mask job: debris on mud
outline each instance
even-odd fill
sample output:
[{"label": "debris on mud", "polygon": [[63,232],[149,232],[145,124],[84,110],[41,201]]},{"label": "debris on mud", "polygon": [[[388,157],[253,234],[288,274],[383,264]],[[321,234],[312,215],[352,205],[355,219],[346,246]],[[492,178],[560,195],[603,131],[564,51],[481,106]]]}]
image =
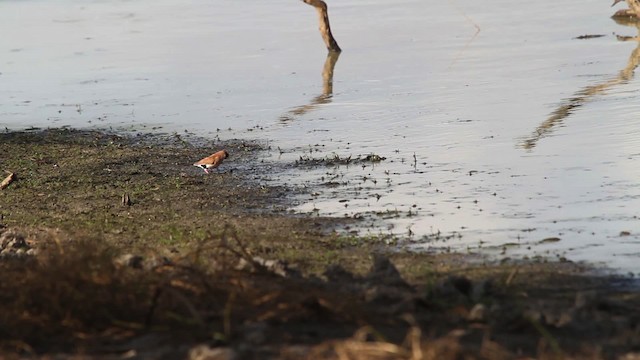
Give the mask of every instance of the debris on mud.
[{"label": "debris on mud", "polygon": [[606,36],[607,35],[601,34],[584,34],[586,35],[581,35],[573,38],[573,39],[577,39],[581,40],[588,39],[598,38]]},{"label": "debris on mud", "polygon": [[296,166],[314,167],[319,166],[325,166],[348,165],[353,164],[376,163],[386,160],[386,158],[376,154],[359,155],[355,157],[350,156],[346,157],[341,157],[337,154],[335,154],[322,158],[316,158],[306,155],[301,156],[295,163]]},{"label": "debris on mud", "polygon": [[16,229],[4,229],[0,228],[0,259],[5,258],[14,258],[32,255],[34,255],[35,251],[26,240],[25,235]]},{"label": "debris on mud", "polygon": [[[369,270],[359,275],[337,264],[327,267],[322,274],[305,274],[291,270],[282,261],[254,256],[230,227],[224,233],[206,238],[187,252],[166,257],[150,253],[143,255],[126,253],[101,241],[50,236],[36,241],[41,250],[35,256],[18,261],[0,260],[0,270],[4,279],[0,284],[0,298],[4,305],[0,315],[1,332],[0,351],[5,354],[58,354],[56,358],[70,358],[80,353],[86,358],[101,358],[107,354],[122,356],[187,358],[215,354],[237,358],[286,359],[338,359],[347,354],[353,359],[530,358],[617,358],[630,354],[640,345],[640,297],[619,284],[613,291],[603,280],[563,272],[551,273],[522,264],[520,276],[500,271],[478,276],[438,274],[428,283],[408,282],[389,256],[374,253]],[[545,278],[531,281],[530,274]]]}]

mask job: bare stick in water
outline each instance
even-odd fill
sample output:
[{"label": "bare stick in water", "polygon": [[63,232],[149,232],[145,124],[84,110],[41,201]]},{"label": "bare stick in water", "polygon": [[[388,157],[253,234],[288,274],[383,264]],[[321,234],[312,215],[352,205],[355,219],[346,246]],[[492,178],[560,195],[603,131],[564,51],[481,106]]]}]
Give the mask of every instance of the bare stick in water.
[{"label": "bare stick in water", "polygon": [[312,6],[316,8],[319,18],[319,29],[326,46],[329,51],[338,52],[342,52],[331,32],[328,14],[327,6],[325,2],[321,0],[302,0],[303,2]]}]

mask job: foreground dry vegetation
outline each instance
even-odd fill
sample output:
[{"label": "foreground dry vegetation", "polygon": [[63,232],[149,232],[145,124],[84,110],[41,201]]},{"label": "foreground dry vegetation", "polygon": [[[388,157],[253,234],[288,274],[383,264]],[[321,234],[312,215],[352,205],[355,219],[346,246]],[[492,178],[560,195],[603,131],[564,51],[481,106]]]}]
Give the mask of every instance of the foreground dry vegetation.
[{"label": "foreground dry vegetation", "polygon": [[259,162],[260,145],[238,141],[216,144],[232,154],[219,174],[205,176],[190,163],[216,149],[198,147],[175,136],[124,137],[98,132],[50,130],[0,134],[0,168],[17,174],[11,183],[0,192],[0,349],[4,358],[65,358],[318,359],[469,359],[556,358],[631,359],[640,357],[640,295],[629,279],[597,275],[577,264],[533,262],[488,263],[460,255],[413,254],[389,248],[375,238],[346,237],[326,230],[340,224],[330,219],[293,216],[285,211],[289,189],[265,186],[265,180],[256,176],[272,165]]}]

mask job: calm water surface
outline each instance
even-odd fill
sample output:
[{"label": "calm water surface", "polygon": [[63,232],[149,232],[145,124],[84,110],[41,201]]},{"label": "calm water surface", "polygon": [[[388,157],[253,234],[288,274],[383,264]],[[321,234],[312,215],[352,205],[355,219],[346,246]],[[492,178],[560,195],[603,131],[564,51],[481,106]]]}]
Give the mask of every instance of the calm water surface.
[{"label": "calm water surface", "polygon": [[[190,132],[212,138],[251,137],[268,140],[273,148],[269,161],[292,161],[301,157],[356,156],[374,153],[387,158],[382,163],[294,170],[273,181],[311,187],[311,196],[302,198],[298,211],[338,216],[373,215],[375,227],[364,231],[411,235],[416,249],[479,249],[504,256],[558,256],[601,263],[625,271],[638,272],[640,256],[640,83],[633,73],[640,58],[637,40],[622,41],[615,36],[639,36],[637,26],[618,24],[609,18],[614,10],[601,0],[522,2],[505,1],[435,1],[413,0],[329,1],[333,31],[344,52],[336,59],[328,59],[317,31],[315,10],[303,3],[289,0],[259,1],[174,1],[0,0],[0,126],[11,129],[64,126]],[[582,40],[574,39],[585,34],[606,36]],[[328,73],[334,64],[332,83]]]}]

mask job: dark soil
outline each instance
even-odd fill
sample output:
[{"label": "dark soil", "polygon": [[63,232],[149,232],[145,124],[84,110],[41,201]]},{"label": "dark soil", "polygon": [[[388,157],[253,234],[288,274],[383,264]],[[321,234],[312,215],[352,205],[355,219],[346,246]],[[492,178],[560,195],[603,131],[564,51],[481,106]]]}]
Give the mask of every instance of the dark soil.
[{"label": "dark soil", "polygon": [[[603,274],[585,266],[569,262],[492,262],[477,256],[450,254],[415,254],[385,245],[384,239],[356,237],[331,231],[348,221],[295,215],[286,212],[292,189],[268,186],[268,174],[279,168],[261,161],[261,144],[235,140],[198,147],[176,135],[121,136],[104,132],[61,130],[0,133],[0,170],[15,173],[15,180],[0,192],[0,356],[7,358],[82,358],[301,359],[396,359],[629,358],[640,356],[640,294],[631,279]],[[190,164],[222,148],[231,154],[216,174],[207,175]]]}]

